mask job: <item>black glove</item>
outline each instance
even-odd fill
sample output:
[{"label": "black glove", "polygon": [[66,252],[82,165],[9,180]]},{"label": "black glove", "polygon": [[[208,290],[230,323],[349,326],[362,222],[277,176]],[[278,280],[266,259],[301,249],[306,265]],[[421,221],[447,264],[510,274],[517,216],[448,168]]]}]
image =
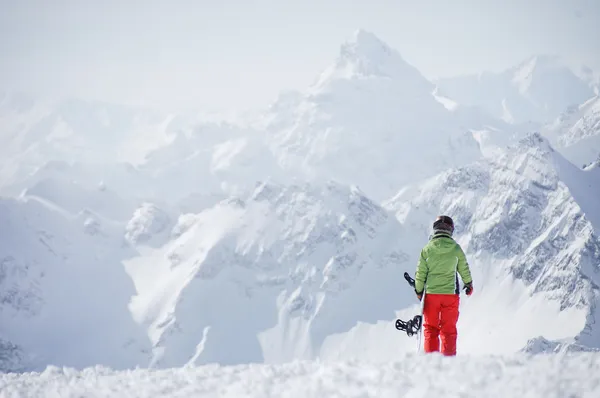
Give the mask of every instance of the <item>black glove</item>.
[{"label": "black glove", "polygon": [[417,292],[416,288],[415,291],[415,292],[419,301],[421,301],[422,300],[423,292]]},{"label": "black glove", "polygon": [[464,289],[468,297],[469,296],[471,295],[473,291],[473,287],[472,282],[471,282],[464,284],[463,291]]}]

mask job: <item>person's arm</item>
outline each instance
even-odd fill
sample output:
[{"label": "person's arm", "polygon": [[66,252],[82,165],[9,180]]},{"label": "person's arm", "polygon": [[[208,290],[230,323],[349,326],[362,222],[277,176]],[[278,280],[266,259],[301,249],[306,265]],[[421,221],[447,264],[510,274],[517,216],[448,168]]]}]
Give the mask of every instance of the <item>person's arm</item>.
[{"label": "person's arm", "polygon": [[470,271],[469,265],[465,254],[460,245],[457,245],[457,249],[458,253],[457,252],[458,261],[457,270],[462,279],[463,283],[467,284],[472,282],[472,277]]},{"label": "person's arm", "polygon": [[472,277],[470,272],[470,268],[464,252],[461,247],[457,243],[457,248],[458,254],[457,252],[458,261],[457,270],[465,286],[464,288],[466,291],[467,295],[471,295],[473,291]]},{"label": "person's arm", "polygon": [[415,290],[417,294],[422,294],[424,289],[428,273],[428,265],[426,259],[424,255],[424,251],[422,249],[419,259],[415,276]]}]

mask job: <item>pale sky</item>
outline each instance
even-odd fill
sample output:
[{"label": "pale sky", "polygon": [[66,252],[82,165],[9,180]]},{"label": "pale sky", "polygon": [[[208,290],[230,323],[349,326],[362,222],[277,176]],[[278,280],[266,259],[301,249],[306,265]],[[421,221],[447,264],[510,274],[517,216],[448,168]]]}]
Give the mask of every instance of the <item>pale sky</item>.
[{"label": "pale sky", "polygon": [[265,106],[274,101],[281,90],[306,88],[337,55],[340,46],[358,27],[370,31],[396,49],[428,78],[505,69],[535,54],[557,54],[600,71],[600,0],[213,0],[104,0],[0,0],[0,89],[23,90],[46,95],[68,95],[169,109],[240,110]]}]

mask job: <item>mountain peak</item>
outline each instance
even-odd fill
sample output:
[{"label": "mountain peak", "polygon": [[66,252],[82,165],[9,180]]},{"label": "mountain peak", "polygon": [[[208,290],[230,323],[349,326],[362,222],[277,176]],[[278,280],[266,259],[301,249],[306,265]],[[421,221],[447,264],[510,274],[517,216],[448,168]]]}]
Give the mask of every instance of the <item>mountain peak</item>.
[{"label": "mountain peak", "polygon": [[531,156],[538,159],[543,162],[549,162],[553,154],[557,154],[549,140],[540,133],[536,131],[527,134],[522,137],[513,145],[509,145],[510,151],[506,155],[508,158],[521,157],[527,158]]},{"label": "mountain peak", "polygon": [[407,83],[417,82],[429,92],[433,89],[433,85],[423,77],[417,69],[405,61],[398,51],[394,49],[371,32],[361,29],[356,29],[350,39],[342,43],[338,56],[332,64],[322,73],[313,87],[317,90],[326,86],[332,81],[368,78],[393,79]]},{"label": "mountain peak", "polygon": [[[521,93],[526,93],[533,87],[534,90],[543,90],[547,86],[549,81],[561,88],[559,92],[563,93],[567,90],[571,90],[575,87],[580,86],[579,90],[584,92],[584,96],[589,96],[593,95],[593,72],[589,67],[576,63],[557,55],[549,54],[542,54],[533,56],[522,62],[508,71],[512,76],[512,81]],[[545,95],[551,95],[555,91],[545,93]]]},{"label": "mountain peak", "polygon": [[365,50],[372,49],[390,49],[388,45],[373,33],[364,29],[360,28],[353,32],[352,39],[347,41],[346,44],[352,44],[360,48]]},{"label": "mountain peak", "polygon": [[404,63],[400,55],[391,48],[374,34],[363,29],[357,29],[354,33],[351,39],[342,44],[337,64],[345,64],[347,63],[354,64],[361,73],[366,74],[381,74],[380,68],[385,65],[392,63]]},{"label": "mountain peak", "polygon": [[547,138],[543,136],[540,132],[533,132],[528,134],[521,138],[518,142],[518,147],[524,149],[539,149],[546,153],[555,152],[551,144]]}]

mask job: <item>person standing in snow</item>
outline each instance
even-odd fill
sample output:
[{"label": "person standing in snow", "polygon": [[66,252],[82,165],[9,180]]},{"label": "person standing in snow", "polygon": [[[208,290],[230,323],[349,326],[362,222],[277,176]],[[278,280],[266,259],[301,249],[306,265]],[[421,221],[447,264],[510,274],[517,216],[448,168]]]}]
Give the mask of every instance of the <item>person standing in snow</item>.
[{"label": "person standing in snow", "polygon": [[459,314],[459,287],[458,274],[461,278],[467,295],[471,295],[473,291],[472,279],[469,266],[461,246],[453,239],[454,223],[451,217],[443,215],[437,217],[433,225],[433,234],[429,241],[421,251],[415,276],[415,290],[418,300],[422,299],[424,289],[426,289],[425,301],[423,307],[423,317],[424,349],[426,353],[439,352],[441,339],[441,354],[448,356],[456,355],[457,325]]}]

